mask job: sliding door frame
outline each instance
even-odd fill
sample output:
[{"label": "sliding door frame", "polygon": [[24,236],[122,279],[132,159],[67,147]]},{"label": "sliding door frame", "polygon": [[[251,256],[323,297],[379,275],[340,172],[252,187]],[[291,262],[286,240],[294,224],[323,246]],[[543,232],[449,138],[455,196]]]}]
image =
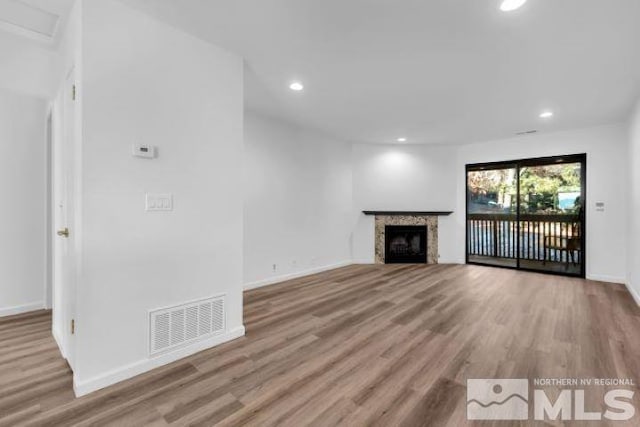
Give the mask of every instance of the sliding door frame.
[{"label": "sliding door frame", "polygon": [[[587,206],[587,153],[533,158],[493,162],[465,164],[465,264],[487,266],[535,272],[539,273],[564,276],[586,278],[587,249],[586,240]],[[583,207],[582,212],[580,236],[581,242],[581,257],[580,274],[571,274],[562,272],[522,268],[520,264],[521,257],[520,236],[520,205],[521,201],[520,186],[520,172],[522,167],[533,166],[542,166],[568,163],[581,163],[581,199]],[[469,231],[469,185],[468,172],[499,169],[507,169],[516,168],[516,201],[517,205],[516,214],[517,231],[516,236],[516,267],[508,266],[495,266],[469,260],[469,246],[470,242]]]}]

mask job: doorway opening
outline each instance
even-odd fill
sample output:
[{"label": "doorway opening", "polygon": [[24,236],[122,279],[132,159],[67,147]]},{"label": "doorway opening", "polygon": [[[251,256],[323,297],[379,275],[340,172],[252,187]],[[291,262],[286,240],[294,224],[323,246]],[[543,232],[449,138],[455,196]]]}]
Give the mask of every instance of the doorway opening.
[{"label": "doorway opening", "polygon": [[466,263],[512,268],[581,277],[585,277],[585,258],[586,154],[572,155],[466,165]]}]

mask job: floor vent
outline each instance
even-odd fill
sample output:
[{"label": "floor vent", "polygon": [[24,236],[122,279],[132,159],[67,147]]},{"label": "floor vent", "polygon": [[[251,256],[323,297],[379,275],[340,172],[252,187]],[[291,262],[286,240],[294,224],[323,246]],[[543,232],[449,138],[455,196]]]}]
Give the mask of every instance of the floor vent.
[{"label": "floor vent", "polygon": [[156,310],[150,312],[150,354],[154,354],[217,334],[224,332],[225,326],[225,302],[224,297],[216,297],[178,306]]}]

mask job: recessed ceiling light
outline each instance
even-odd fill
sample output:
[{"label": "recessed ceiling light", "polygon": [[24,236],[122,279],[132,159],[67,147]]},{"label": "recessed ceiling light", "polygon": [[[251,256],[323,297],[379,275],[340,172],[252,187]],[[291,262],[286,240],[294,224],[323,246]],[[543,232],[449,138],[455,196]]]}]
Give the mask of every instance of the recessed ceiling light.
[{"label": "recessed ceiling light", "polygon": [[506,12],[515,10],[519,8],[526,3],[527,0],[503,0],[503,1],[500,7],[501,10]]},{"label": "recessed ceiling light", "polygon": [[304,85],[302,83],[298,82],[292,82],[289,87],[291,90],[296,91],[301,91],[304,89]]},{"label": "recessed ceiling light", "polygon": [[544,111],[538,116],[541,118],[549,118],[553,116],[553,112],[549,111]]},{"label": "recessed ceiling light", "polygon": [[406,142],[407,140],[407,138],[403,137],[401,137],[397,139],[397,142]]}]

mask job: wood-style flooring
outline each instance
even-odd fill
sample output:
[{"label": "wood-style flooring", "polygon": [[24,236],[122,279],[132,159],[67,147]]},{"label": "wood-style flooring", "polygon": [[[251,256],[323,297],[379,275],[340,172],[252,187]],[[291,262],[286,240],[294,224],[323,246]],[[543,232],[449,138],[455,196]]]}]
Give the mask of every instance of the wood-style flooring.
[{"label": "wood-style flooring", "polygon": [[[153,426],[179,425],[270,426],[394,425],[411,426],[460,426],[470,424],[466,419],[466,378],[627,378],[640,382],[640,310],[623,286],[563,277],[476,266],[361,265],[351,266],[246,292],[244,309],[246,336],[81,398],[74,400],[71,373],[52,340],[50,312],[39,312],[0,319],[0,426],[33,425],[60,426],[70,425]],[[607,387],[585,388],[587,410],[603,409],[602,395]],[[610,425],[640,425],[638,414],[628,423],[610,421]],[[632,387],[636,412],[640,412],[637,386]],[[526,425],[533,422],[501,422],[497,426]],[[585,425],[605,425],[603,421]]]}]

